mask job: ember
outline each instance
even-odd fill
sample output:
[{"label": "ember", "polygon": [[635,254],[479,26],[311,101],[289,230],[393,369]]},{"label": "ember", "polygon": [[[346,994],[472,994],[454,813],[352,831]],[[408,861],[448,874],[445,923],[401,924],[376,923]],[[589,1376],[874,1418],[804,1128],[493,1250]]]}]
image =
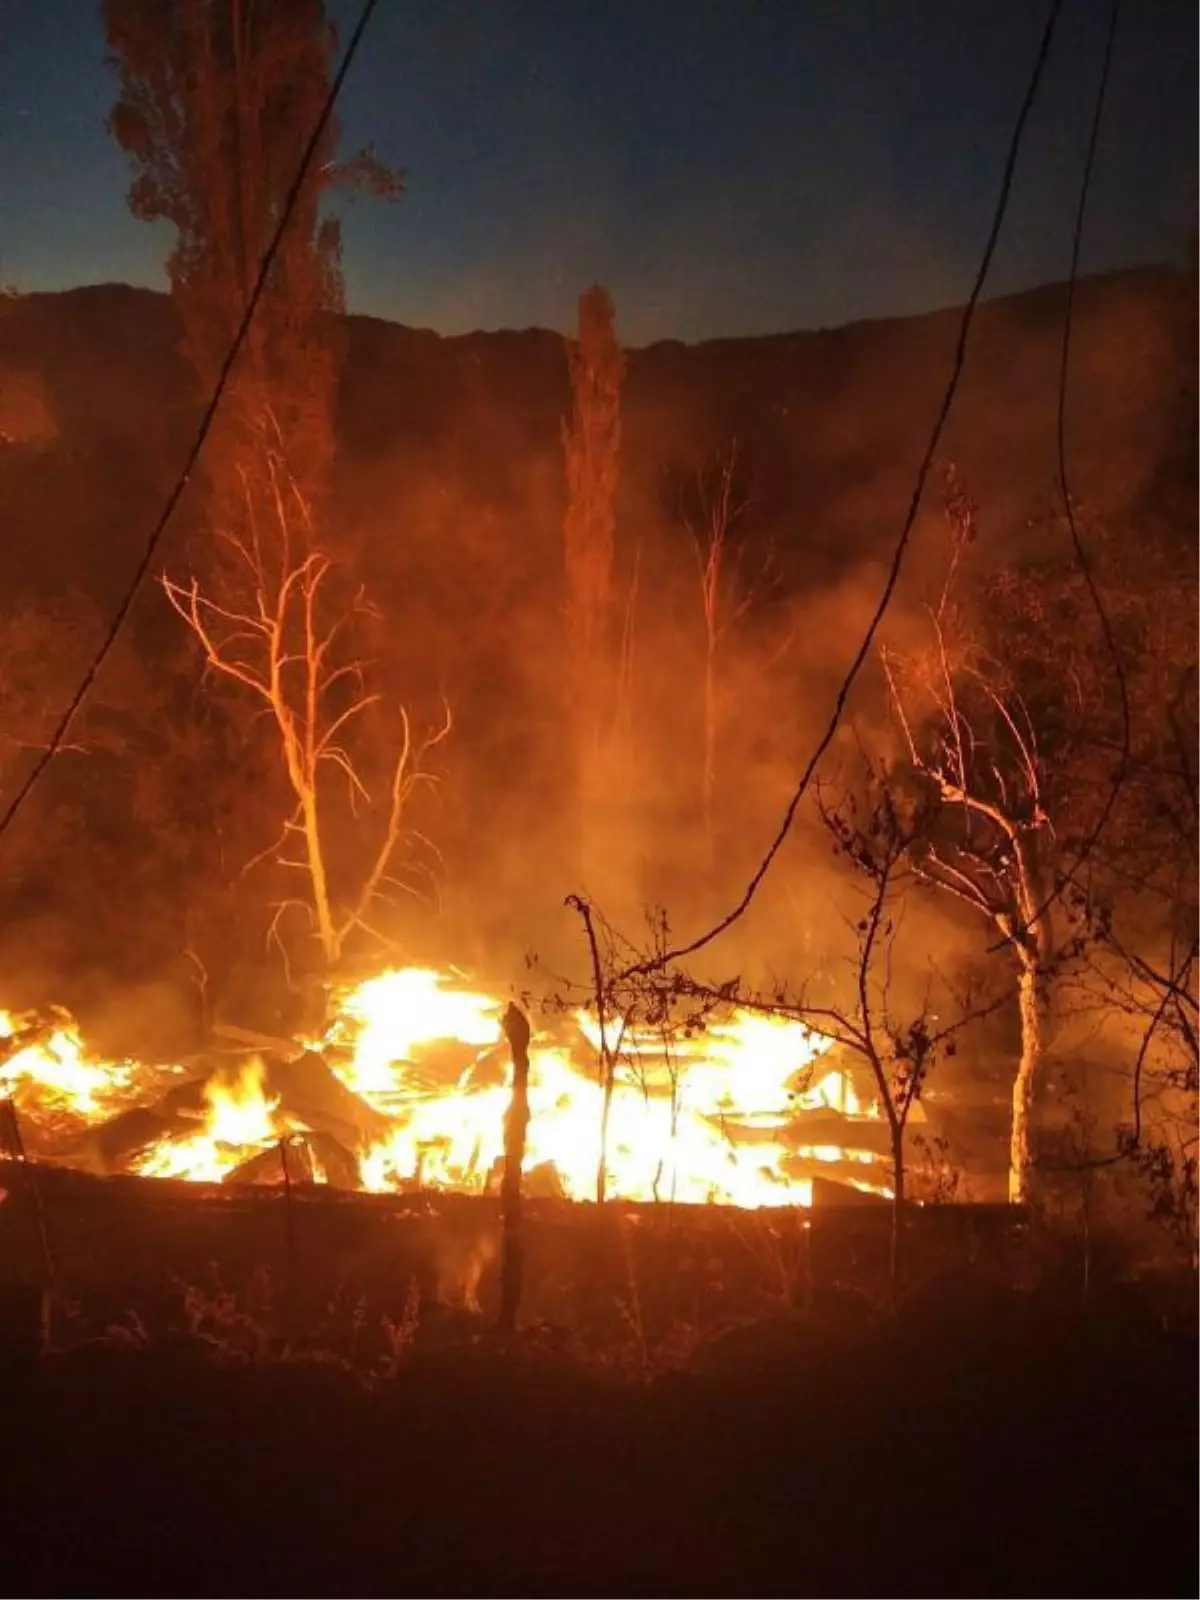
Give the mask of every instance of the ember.
[{"label": "ember", "polygon": [[[382,972],[338,995],[335,1021],[322,1039],[288,1062],[251,1057],[196,1078],[179,1068],[92,1060],[69,1019],[46,1025],[0,1013],[0,1074],[26,1126],[31,1155],[63,1164],[199,1182],[277,1181],[278,1164],[255,1159],[293,1137],[304,1141],[313,1182],[329,1181],[330,1163],[318,1150],[342,1147],[341,1180],[374,1192],[422,1187],[482,1193],[491,1189],[502,1155],[510,1069],[501,1038],[502,999],[469,986],[454,974],[414,967]],[[825,1062],[831,1044],[796,1021],[734,1009],[703,1032],[678,1036],[630,1028],[622,1035],[607,1145],[608,1192],[619,1198],[754,1206],[811,1204],[813,1174],[836,1167],[842,1180],[878,1194],[889,1193],[877,1105],[861,1096],[847,1072]],[[533,1039],[526,1171],[572,1200],[592,1198],[600,1155],[602,1088],[595,1064],[599,1035],[593,1018],[583,1011],[551,1019]]]}]

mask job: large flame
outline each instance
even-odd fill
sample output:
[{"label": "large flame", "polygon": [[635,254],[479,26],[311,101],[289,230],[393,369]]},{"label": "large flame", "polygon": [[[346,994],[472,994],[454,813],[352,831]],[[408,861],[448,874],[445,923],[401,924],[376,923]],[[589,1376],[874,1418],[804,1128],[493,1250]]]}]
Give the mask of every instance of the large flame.
[{"label": "large flame", "polygon": [[133,1062],[104,1062],[88,1060],[83,1042],[72,1021],[41,1024],[33,1017],[19,1017],[0,1009],[0,1085],[18,1104],[28,1096],[83,1122],[97,1120],[120,1110],[139,1074]]},{"label": "large flame", "polygon": [[216,1076],[203,1087],[205,1112],[202,1129],[190,1137],[161,1140],[135,1163],[135,1170],[147,1177],[184,1177],[194,1181],[219,1182],[254,1153],[278,1143],[287,1131],[276,1124],[278,1098],[268,1099],[264,1091],[264,1069],[261,1060],[253,1058],[231,1079]]},{"label": "large flame", "polygon": [[[594,1198],[600,1161],[604,1097],[599,1066],[603,1043],[616,1065],[605,1152],[606,1192],[614,1197],[724,1203],[742,1207],[811,1203],[813,1170],[833,1162],[860,1187],[887,1193],[886,1167],[871,1150],[827,1141],[829,1131],[879,1119],[878,1107],[861,1102],[846,1074],[822,1061],[831,1045],[795,1020],[732,1009],[701,1032],[611,1026],[603,1042],[594,1017],[583,1011],[553,1019],[532,1041],[526,1171],[571,1199]],[[353,1151],[361,1187],[376,1191],[420,1186],[481,1192],[493,1185],[502,1155],[511,1073],[502,1035],[504,1001],[447,973],[414,967],[382,972],[338,995],[335,1020],[319,1046],[333,1070],[385,1130]],[[128,1171],[217,1183],[301,1127],[266,1086],[263,1062],[254,1058],[234,1073],[209,1077],[193,1124],[165,1135],[130,1158]],[[73,1025],[25,1032],[0,1012],[0,1081],[24,1107],[65,1106],[81,1123],[101,1123],[118,1109],[149,1102],[150,1069],[90,1061]],[[816,1116],[826,1141],[805,1140],[805,1119]],[[309,1143],[309,1164],[315,1181],[324,1181],[325,1165]]]},{"label": "large flame", "polygon": [[[873,1154],[781,1137],[806,1110],[831,1110],[846,1116],[870,1116],[843,1074],[831,1070],[812,1082],[813,1066],[831,1045],[796,1021],[736,1010],[701,1034],[673,1039],[650,1030],[627,1030],[605,1041],[619,1059],[605,1154],[606,1192],[627,1199],[671,1198],[687,1202],[715,1201],[743,1207],[811,1203],[812,1178],[796,1170],[814,1162],[874,1163]],[[420,1069],[423,1049],[452,1039],[486,1053],[500,1042],[502,1001],[486,994],[449,988],[443,975],[427,969],[408,969],[372,978],[345,995],[328,1043],[348,1046],[334,1068],[349,1087],[395,1121],[391,1131],[362,1154],[362,1182],[370,1190],[413,1185],[483,1190],[502,1155],[508,1083],[482,1077],[474,1056],[451,1084],[425,1084]],[[532,1051],[526,1168],[552,1169],[564,1194],[579,1200],[595,1195],[600,1162],[603,1091],[596,1067],[559,1040],[541,1035]],[[573,1023],[594,1052],[602,1046],[597,1022],[586,1012],[576,1012]]]},{"label": "large flame", "polygon": [[341,1073],[351,1090],[376,1099],[403,1094],[403,1064],[410,1061],[415,1048],[435,1041],[450,1040],[481,1047],[498,1042],[502,1001],[478,992],[446,989],[443,976],[431,968],[404,968],[385,971],[342,993],[338,1017],[329,1033],[330,1040],[353,1038],[354,1054],[351,1069]]}]

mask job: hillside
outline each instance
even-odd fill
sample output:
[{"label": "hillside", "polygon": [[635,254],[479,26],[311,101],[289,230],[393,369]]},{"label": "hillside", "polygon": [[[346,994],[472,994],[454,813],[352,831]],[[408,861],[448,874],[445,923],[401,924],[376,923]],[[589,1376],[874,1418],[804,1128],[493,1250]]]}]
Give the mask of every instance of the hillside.
[{"label": "hillside", "polygon": [[[559,426],[569,401],[561,339],[538,329],[451,338],[351,316],[340,406],[332,543],[351,558],[385,617],[389,679],[418,711],[445,694],[456,720],[432,831],[445,859],[441,905],[456,901],[475,938],[525,948],[571,883],[554,841],[561,785],[559,545],[563,495]],[[732,879],[754,858],[814,725],[821,720],[901,523],[951,359],[960,313],[756,339],[657,345],[631,352],[624,406],[620,536],[626,561],[641,553],[639,696],[649,758],[643,776],[642,894],[669,897],[687,883],[686,816],[678,775],[686,769],[696,621],[691,558],[678,518],[679,485],[736,439],[751,503],[746,532],[783,574],[782,599],[798,608],[786,692],[759,684],[752,640],[733,691],[742,698],[724,805]],[[107,608],[130,571],[185,449],[198,408],[177,355],[173,309],[164,297],[115,285],[10,300],[0,315],[0,560],[9,633],[34,604],[53,608],[70,589]],[[1077,297],[1067,428],[1073,490],[1092,512],[1121,527],[1146,514],[1180,438],[1180,386],[1194,375],[1184,333],[1188,283],[1168,271],[1141,271],[1084,282]],[[1055,481],[1055,401],[1065,293],[1052,287],[982,307],[941,459],[959,465],[977,497],[988,559],[1009,559],[1046,537],[1028,524],[1051,502]],[[118,814],[128,775],[66,759],[8,847],[22,863],[9,879],[7,927],[26,962],[77,972],[112,959],[111,943],[64,904],[119,896],[122,915],[154,927],[139,908],[147,837]],[[139,774],[156,765],[162,706],[129,681],[180,644],[176,625],[152,587],[140,600],[124,665],[115,661],[100,699],[121,727]],[[188,829],[211,831],[212,819],[181,820],[182,799],[158,796],[152,840],[160,854],[177,831],[168,890],[183,898],[195,850]],[[177,960],[183,934],[173,926],[130,957],[143,976]],[[52,705],[77,666],[62,623],[57,679],[29,691]],[[931,494],[913,554],[937,548],[938,507]],[[44,857],[56,850],[77,865],[48,879]],[[23,758],[11,737],[3,769],[9,782]]]},{"label": "hillside", "polygon": [[[657,344],[631,354],[625,404],[625,506],[627,517],[660,515],[662,474],[672,467],[697,465],[735,436],[749,448],[769,522],[819,558],[877,551],[893,530],[946,375],[960,313],[947,313],[749,340]],[[196,407],[175,352],[174,313],[165,297],[117,285],[17,299],[0,320],[0,483],[8,532],[4,560],[13,577],[61,579],[60,554],[86,572],[88,551],[103,553],[105,571],[123,547],[136,548],[143,520],[184,445]],[[432,497],[450,496],[479,510],[523,507],[530,537],[553,545],[559,468],[558,423],[568,400],[560,338],[540,330],[448,337],[351,316],[339,432],[346,516],[369,523],[384,492],[395,515],[408,519]],[[1111,516],[1133,505],[1162,452],[1174,400],[1177,301],[1186,291],[1175,273],[1147,271],[1088,281],[1078,293],[1069,402],[1072,470],[1089,502]],[[1061,289],[1047,288],[982,307],[944,453],[967,472],[997,526],[1042,497],[1055,478],[1053,422],[1064,298]]]}]

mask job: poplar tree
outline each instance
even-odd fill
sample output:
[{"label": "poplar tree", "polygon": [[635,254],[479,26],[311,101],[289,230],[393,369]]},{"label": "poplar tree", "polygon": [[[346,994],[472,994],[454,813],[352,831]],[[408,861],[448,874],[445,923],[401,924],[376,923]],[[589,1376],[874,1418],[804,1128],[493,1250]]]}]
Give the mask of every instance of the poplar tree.
[{"label": "poplar tree", "polygon": [[615,595],[616,509],[621,439],[620,394],[626,363],[617,338],[613,302],[605,288],[596,284],[580,295],[577,336],[567,341],[573,403],[571,419],[563,425],[568,502],[564,523],[564,561],[566,585],[566,634],[569,663],[568,710],[577,769],[584,864],[589,862],[592,828],[605,783],[608,748],[618,716],[619,681]]}]

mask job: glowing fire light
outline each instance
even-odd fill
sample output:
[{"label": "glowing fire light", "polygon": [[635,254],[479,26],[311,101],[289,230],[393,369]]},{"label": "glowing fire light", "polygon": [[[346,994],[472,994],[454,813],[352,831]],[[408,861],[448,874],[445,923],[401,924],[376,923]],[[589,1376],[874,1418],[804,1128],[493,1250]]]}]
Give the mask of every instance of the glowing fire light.
[{"label": "glowing fire light", "polygon": [[[852,1124],[879,1120],[878,1108],[861,1102],[845,1072],[819,1064],[831,1045],[795,1020],[733,1009],[702,1032],[679,1037],[631,1027],[606,1041],[618,1058],[606,1149],[607,1193],[624,1199],[722,1203],[742,1207],[811,1204],[813,1165],[837,1167],[859,1187],[887,1194],[886,1166],[871,1150],[827,1142],[831,1116]],[[381,1191],[418,1186],[481,1192],[493,1187],[502,1153],[510,1068],[502,1040],[502,999],[462,985],[454,974],[416,967],[381,972],[338,996],[336,1018],[320,1047],[345,1087],[389,1126],[354,1152],[362,1189]],[[535,1035],[531,1053],[526,1170],[550,1175],[569,1199],[593,1198],[601,1152],[602,1094],[596,1019],[580,1012]],[[83,1123],[97,1123],[125,1107],[151,1104],[161,1090],[161,1072],[135,1064],[91,1062],[73,1024],[22,1025],[0,1012],[0,1084],[34,1107],[65,1108]],[[217,1075],[205,1083],[194,1129],[165,1136],[128,1159],[127,1168],[143,1176],[219,1182],[291,1133],[305,1130],[266,1089],[263,1062],[253,1058],[233,1076]],[[804,1139],[806,1116],[822,1118],[821,1140]],[[309,1144],[314,1181],[327,1182],[326,1169]]]},{"label": "glowing fire light", "polygon": [[[665,1044],[657,1034],[626,1033],[620,1040],[621,1061],[610,1113],[606,1159],[608,1192],[625,1199],[723,1203],[743,1207],[812,1203],[812,1178],[795,1170],[806,1162],[872,1164],[873,1154],[790,1141],[781,1135],[804,1110],[834,1110],[851,1117],[865,1113],[842,1073],[827,1072],[813,1085],[806,1081],[811,1066],[831,1045],[796,1021],[737,1010],[703,1034]],[[423,1048],[449,1039],[484,1050],[501,1040],[501,1001],[483,994],[447,991],[439,973],[411,969],[374,978],[346,995],[330,1038],[351,1051],[335,1068],[345,1083],[394,1120],[394,1127],[361,1155],[362,1186],[379,1192],[401,1185],[483,1190],[501,1158],[508,1089],[504,1082],[477,1082],[469,1059],[454,1083],[426,1089],[415,1071]],[[593,1065],[580,1065],[561,1043],[539,1036],[532,1051],[526,1169],[552,1167],[566,1196],[578,1200],[594,1196],[601,1151],[602,1089]],[[593,1049],[601,1043],[595,1019],[580,1011],[574,1021]]]},{"label": "glowing fire light", "polygon": [[[87,1123],[110,1115],[121,1106],[137,1075],[137,1067],[131,1062],[111,1063],[86,1060],[84,1045],[73,1024],[39,1028],[32,1019],[18,1018],[0,1009],[0,1081],[6,1092],[19,1100],[30,1094],[45,1104]],[[30,1042],[22,1042],[27,1033]]]},{"label": "glowing fire light", "polygon": [[410,1059],[414,1047],[438,1040],[453,1040],[480,1047],[493,1044],[500,1038],[502,1002],[485,994],[446,989],[444,976],[429,968],[407,968],[387,971],[368,979],[341,997],[341,1016],[330,1031],[331,1042],[353,1036],[354,1050],[352,1070],[342,1073],[348,1087],[366,1097],[395,1094],[402,1091],[403,1075],[395,1070]]},{"label": "glowing fire light", "polygon": [[279,1099],[268,1100],[263,1088],[264,1069],[261,1061],[256,1058],[247,1063],[231,1082],[215,1077],[204,1086],[205,1118],[202,1130],[188,1138],[161,1140],[135,1164],[135,1170],[147,1177],[184,1177],[192,1181],[219,1182],[253,1153],[277,1143],[281,1135],[274,1121]]}]

